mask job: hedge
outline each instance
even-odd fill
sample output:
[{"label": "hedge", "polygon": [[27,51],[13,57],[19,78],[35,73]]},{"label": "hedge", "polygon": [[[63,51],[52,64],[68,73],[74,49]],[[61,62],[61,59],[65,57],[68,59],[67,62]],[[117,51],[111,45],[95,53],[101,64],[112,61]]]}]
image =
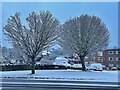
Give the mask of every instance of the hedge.
[{"label": "hedge", "polygon": [[[24,70],[31,70],[31,66],[29,65],[3,65],[5,66],[0,66],[3,72],[4,71],[11,71]],[[35,68],[37,70],[47,70],[60,69],[67,69],[67,67],[59,65],[36,65]]]}]

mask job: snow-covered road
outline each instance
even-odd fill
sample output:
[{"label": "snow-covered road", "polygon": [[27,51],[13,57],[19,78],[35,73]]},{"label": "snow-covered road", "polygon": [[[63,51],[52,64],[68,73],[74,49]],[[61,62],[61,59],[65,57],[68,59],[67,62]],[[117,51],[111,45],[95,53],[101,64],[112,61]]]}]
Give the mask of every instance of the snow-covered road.
[{"label": "snow-covered road", "polygon": [[[6,88],[10,90],[13,89],[11,90],[16,90],[16,88],[17,86],[17,90],[18,90],[19,87],[21,89],[22,87],[22,90],[26,90],[26,88],[34,88],[34,90],[36,90],[36,88],[39,88],[39,90],[46,90],[48,88],[52,88],[49,90],[61,90],[62,87],[62,90],[86,90],[86,89],[89,90],[98,90],[96,89],[103,90],[119,90],[120,87],[119,87],[117,82],[97,82],[93,81],[95,82],[87,81],[73,81],[63,80],[65,81],[61,80],[38,80],[34,79],[34,80],[25,79],[19,80],[21,79],[2,79],[2,83],[1,81],[0,84],[2,84],[2,87],[6,90]],[[43,88],[45,89],[42,89]],[[58,89],[59,88],[61,89]]]}]

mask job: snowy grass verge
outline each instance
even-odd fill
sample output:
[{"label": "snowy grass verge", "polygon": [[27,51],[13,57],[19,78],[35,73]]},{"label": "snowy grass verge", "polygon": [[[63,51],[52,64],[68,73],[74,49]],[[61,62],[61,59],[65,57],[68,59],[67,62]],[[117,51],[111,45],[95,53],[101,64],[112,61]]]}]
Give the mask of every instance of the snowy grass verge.
[{"label": "snowy grass verge", "polygon": [[36,70],[36,74],[32,75],[30,73],[32,72],[29,70],[25,70],[27,71],[10,71],[0,72],[1,75],[2,73],[2,76],[0,78],[10,78],[25,79],[37,79],[35,80],[43,79],[52,80],[50,79],[55,80],[72,80],[87,81],[92,81],[107,82],[118,82],[118,73],[120,72],[116,71],[86,71],[88,72],[77,70]]}]

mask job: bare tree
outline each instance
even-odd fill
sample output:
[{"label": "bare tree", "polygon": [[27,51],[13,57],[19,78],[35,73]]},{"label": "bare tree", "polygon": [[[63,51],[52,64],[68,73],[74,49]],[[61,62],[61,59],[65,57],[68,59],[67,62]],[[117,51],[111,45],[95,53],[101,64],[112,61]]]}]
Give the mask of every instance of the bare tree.
[{"label": "bare tree", "polygon": [[[2,52],[1,53],[2,57],[1,55],[1,59],[2,61],[0,62],[5,62],[2,64],[27,64],[28,62],[27,58],[26,60],[27,57],[25,55],[21,54],[21,52],[17,50],[15,49],[17,48],[11,48],[1,47]],[[12,63],[13,62],[15,63]]]},{"label": "bare tree", "polygon": [[81,61],[83,71],[85,71],[86,70],[85,65],[84,59],[86,55],[88,55],[90,53],[94,52],[99,49],[101,49],[108,45],[109,41],[109,32],[107,28],[106,27],[106,26],[99,17],[86,15],[82,15],[79,17],[71,18],[68,20],[62,25],[61,24],[60,31],[62,33],[58,34],[60,35],[60,45],[66,49],[70,50],[74,53],[76,53],[79,57]]},{"label": "bare tree", "polygon": [[13,46],[14,47],[19,51],[24,54],[29,58],[27,59],[31,61],[32,69],[32,74],[36,73],[35,72],[35,64],[36,58],[39,54],[40,52],[46,48],[51,44],[54,42],[57,37],[56,34],[56,30],[59,23],[57,19],[55,19],[51,13],[49,12],[51,11],[43,11],[39,13],[32,12],[31,14],[28,14],[30,15],[26,18],[28,25],[29,26],[25,25],[27,26],[22,25],[22,23],[20,19],[20,13],[16,13],[14,16],[10,16],[8,19],[8,21],[4,28],[3,28],[6,35],[11,42]]}]

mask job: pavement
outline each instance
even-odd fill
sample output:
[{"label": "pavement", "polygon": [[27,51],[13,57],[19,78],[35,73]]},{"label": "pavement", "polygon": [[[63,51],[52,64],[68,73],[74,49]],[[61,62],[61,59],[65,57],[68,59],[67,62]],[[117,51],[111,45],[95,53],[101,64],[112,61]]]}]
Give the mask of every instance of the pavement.
[{"label": "pavement", "polygon": [[95,82],[91,81],[75,81],[59,80],[50,80],[40,79],[42,80],[38,79],[34,80],[30,79],[32,80],[26,79],[14,79],[16,78],[12,79],[13,78],[9,79],[1,79],[1,82],[0,82],[2,86],[1,85],[2,89],[3,90],[120,90],[119,83],[120,85],[120,83],[114,82],[97,82],[93,81]]}]

